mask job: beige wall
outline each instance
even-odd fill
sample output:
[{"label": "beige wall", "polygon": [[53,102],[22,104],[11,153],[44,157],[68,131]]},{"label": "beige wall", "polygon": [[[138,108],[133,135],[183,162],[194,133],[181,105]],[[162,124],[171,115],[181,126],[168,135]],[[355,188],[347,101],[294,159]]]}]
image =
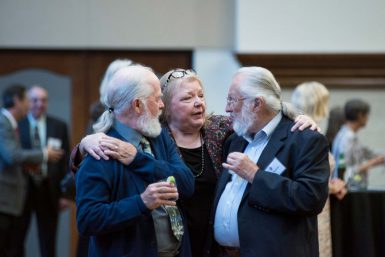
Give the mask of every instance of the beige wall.
[{"label": "beige wall", "polygon": [[73,0],[59,1],[41,0],[37,1],[21,0],[1,0],[0,5],[0,47],[39,48],[158,48],[174,49],[204,47],[234,49],[239,52],[267,52],[271,53],[292,52],[302,53],[307,52],[385,52],[385,34],[383,30],[385,23],[385,0],[341,0],[337,1],[331,0],[318,1],[314,0],[294,0],[288,1],[266,0],[138,0]]},{"label": "beige wall", "polygon": [[20,0],[16,1],[10,0],[0,0],[0,47],[37,48],[123,48],[128,49],[141,48],[164,48],[171,49],[179,48],[210,47],[231,48],[233,44],[234,32],[233,26],[234,16],[234,4],[232,0],[164,0],[160,1],[156,0],[69,0],[61,1],[41,0],[37,1]]},{"label": "beige wall", "polygon": [[325,0],[321,1],[315,0],[292,0],[288,1],[268,0],[237,0],[236,17],[236,51],[242,52],[296,53],[319,52],[341,53],[346,52],[385,52],[385,35],[384,31],[385,21],[385,1],[381,0]]}]

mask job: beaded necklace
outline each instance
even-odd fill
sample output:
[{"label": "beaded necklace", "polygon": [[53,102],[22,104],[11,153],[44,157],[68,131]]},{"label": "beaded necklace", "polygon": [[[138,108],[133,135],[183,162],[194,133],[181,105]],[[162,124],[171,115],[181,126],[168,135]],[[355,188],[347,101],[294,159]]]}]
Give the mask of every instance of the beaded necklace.
[{"label": "beaded necklace", "polygon": [[[201,169],[198,173],[197,175],[193,174],[194,178],[197,178],[201,176],[204,172],[205,161],[204,154],[204,143],[202,134],[200,133],[201,151]],[[181,158],[185,163],[185,164],[189,166],[190,169],[192,169],[192,167],[191,167],[187,164],[182,155],[179,147],[177,144],[175,139],[172,133],[170,128],[168,126],[167,128],[169,133],[171,138],[172,138],[174,142],[177,147],[178,153]]]}]

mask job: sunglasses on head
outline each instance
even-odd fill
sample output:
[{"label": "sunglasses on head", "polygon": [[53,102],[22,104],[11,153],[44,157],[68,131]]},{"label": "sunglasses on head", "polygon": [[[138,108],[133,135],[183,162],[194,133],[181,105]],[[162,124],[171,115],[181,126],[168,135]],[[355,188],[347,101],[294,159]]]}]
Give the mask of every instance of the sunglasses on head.
[{"label": "sunglasses on head", "polygon": [[196,72],[194,70],[190,69],[184,70],[186,69],[177,69],[173,71],[172,71],[169,75],[165,83],[162,87],[163,90],[168,84],[168,83],[174,79],[179,79],[191,74],[196,74]]}]

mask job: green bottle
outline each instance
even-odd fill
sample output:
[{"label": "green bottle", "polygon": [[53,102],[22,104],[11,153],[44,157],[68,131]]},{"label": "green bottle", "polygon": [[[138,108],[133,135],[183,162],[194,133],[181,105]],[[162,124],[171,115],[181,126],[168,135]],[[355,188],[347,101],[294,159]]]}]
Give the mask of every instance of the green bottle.
[{"label": "green bottle", "polygon": [[346,170],[346,166],[345,161],[344,153],[340,153],[338,157],[338,177],[343,180],[344,180],[344,175]]}]

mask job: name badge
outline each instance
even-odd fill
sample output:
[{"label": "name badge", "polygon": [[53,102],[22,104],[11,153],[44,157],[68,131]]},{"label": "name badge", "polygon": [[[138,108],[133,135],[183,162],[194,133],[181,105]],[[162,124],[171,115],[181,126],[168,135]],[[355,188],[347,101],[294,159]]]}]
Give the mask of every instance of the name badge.
[{"label": "name badge", "polygon": [[286,167],[276,158],[273,159],[273,160],[264,171],[274,173],[280,175],[286,170]]}]

